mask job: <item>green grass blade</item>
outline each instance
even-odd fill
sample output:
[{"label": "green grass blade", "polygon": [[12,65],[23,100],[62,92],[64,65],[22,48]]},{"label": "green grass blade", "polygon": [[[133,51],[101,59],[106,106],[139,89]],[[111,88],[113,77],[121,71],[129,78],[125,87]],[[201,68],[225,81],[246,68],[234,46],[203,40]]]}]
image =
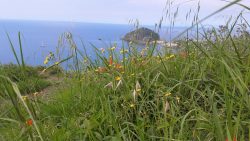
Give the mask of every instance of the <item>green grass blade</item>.
[{"label": "green grass blade", "polygon": [[19,31],[18,33],[19,45],[21,58],[22,64],[23,69],[25,69],[25,63],[23,54],[22,43],[21,38],[21,34]]},{"label": "green grass blade", "polygon": [[16,52],[13,44],[8,33],[6,31],[6,35],[7,35],[10,46],[11,49],[17,62],[19,66],[21,66]]}]

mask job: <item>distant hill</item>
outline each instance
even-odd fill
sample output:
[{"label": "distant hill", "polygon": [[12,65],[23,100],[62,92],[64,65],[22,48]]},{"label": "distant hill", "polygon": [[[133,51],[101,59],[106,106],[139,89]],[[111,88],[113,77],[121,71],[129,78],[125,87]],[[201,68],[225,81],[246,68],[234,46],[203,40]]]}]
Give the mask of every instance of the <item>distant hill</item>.
[{"label": "distant hill", "polygon": [[126,41],[130,41],[128,42],[132,41],[136,42],[143,43],[154,41],[156,41],[160,39],[160,38],[159,34],[158,34],[152,30],[144,27],[140,28],[126,34],[122,39]]}]

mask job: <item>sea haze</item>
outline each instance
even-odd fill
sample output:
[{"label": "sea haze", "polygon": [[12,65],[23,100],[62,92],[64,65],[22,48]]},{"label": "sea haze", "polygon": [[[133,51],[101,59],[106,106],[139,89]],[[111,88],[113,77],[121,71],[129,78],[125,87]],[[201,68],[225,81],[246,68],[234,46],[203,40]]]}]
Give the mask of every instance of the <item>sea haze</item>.
[{"label": "sea haze", "polygon": [[[136,28],[132,25],[102,24],[96,23],[83,23],[61,22],[56,22],[34,21],[28,21],[0,20],[0,64],[15,63],[15,59],[13,54],[10,48],[10,45],[6,33],[8,33],[12,41],[14,46],[19,54],[18,32],[20,31],[22,35],[23,53],[24,51],[25,62],[30,65],[43,65],[43,61],[46,56],[51,52],[55,52],[58,45],[59,38],[63,33],[67,32],[71,32],[77,45],[80,50],[84,50],[83,49],[82,41],[89,55],[94,56],[93,48],[91,44],[98,48],[108,48],[112,44],[117,43],[121,49],[122,43],[121,38],[127,33],[135,29]],[[163,39],[169,40],[169,35],[166,27],[166,30],[161,30],[160,34]],[[185,28],[181,27],[173,29],[172,35],[173,37],[180,33]],[[146,26],[149,28],[154,29],[154,27]],[[65,56],[68,53],[64,53]]]}]

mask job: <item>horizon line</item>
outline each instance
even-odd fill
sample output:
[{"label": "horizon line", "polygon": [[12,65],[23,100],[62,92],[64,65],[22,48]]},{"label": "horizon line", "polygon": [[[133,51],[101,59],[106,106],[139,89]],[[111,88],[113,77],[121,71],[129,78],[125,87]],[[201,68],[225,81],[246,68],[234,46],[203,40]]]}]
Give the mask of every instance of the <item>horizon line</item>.
[{"label": "horizon line", "polygon": [[[44,22],[59,23],[67,23],[82,24],[99,24],[114,25],[130,26],[134,26],[134,24],[128,23],[127,24],[123,23],[117,23],[103,22],[99,22],[83,21],[74,21],[58,20],[41,20],[35,19],[37,20],[31,19],[4,19],[0,18],[0,22],[3,21],[15,21],[30,22]],[[155,27],[155,24],[139,24],[139,28],[141,26],[151,27]],[[188,26],[176,25],[178,26],[174,26],[177,27],[186,27]],[[164,27],[169,27],[169,25],[163,25],[165,26],[161,26]]]}]

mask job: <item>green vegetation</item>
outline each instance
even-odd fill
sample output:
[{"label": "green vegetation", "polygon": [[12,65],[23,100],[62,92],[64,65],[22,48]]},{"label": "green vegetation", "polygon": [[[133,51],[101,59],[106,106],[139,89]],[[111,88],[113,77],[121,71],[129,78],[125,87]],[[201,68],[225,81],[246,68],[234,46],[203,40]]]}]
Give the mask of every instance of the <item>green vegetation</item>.
[{"label": "green vegetation", "polygon": [[[203,41],[183,40],[180,45],[185,47],[181,53],[160,55],[155,46],[147,46],[142,50],[138,51],[135,44],[131,43],[128,50],[123,47],[120,51],[114,46],[106,50],[96,50],[97,60],[90,60],[88,56],[78,50],[71,36],[66,36],[66,42],[72,50],[72,56],[56,63],[50,67],[43,69],[45,73],[67,60],[72,59],[74,68],[71,72],[59,75],[64,79],[65,85],[45,99],[36,95],[23,97],[19,91],[22,87],[21,81],[26,85],[27,81],[35,82],[27,76],[42,77],[37,72],[25,65],[16,66],[12,65],[2,66],[0,77],[0,140],[118,140],[196,140],[205,141],[216,140],[220,141],[233,140],[245,141],[250,140],[250,38],[246,29],[250,26],[247,22],[239,24],[239,16],[232,25],[223,26],[218,30],[214,28],[199,35],[203,37]],[[18,69],[25,73],[30,75],[19,75]],[[237,29],[237,34],[232,33],[233,29]]]},{"label": "green vegetation", "polygon": [[8,64],[10,65],[4,65],[0,66],[0,74],[10,78],[11,81],[15,82],[18,86],[19,89],[22,94],[30,94],[41,91],[42,90],[49,86],[50,86],[50,82],[48,82],[44,76],[40,75],[39,76],[39,71],[41,72],[37,66],[37,68],[35,67],[26,66],[24,72],[22,72],[19,66],[12,64]]}]

